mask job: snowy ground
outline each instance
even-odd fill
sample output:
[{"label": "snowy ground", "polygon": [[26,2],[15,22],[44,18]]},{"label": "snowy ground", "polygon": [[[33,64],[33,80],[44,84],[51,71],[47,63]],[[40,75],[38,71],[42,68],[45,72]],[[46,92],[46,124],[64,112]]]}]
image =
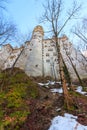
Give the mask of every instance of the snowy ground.
[{"label": "snowy ground", "polygon": [[[38,83],[38,85],[44,87],[49,88],[49,85],[53,85],[57,84],[61,85],[61,82],[49,81],[46,83]],[[87,92],[83,91],[82,90],[82,86],[77,86],[76,91],[77,92],[83,95],[87,96]],[[61,88],[54,88],[50,90],[52,91],[50,92],[57,93],[61,93],[59,94],[63,93],[63,89]]]},{"label": "snowy ground", "polygon": [[76,90],[76,92],[77,92],[83,95],[87,96],[87,92],[83,91],[82,90],[82,86],[78,86]]},{"label": "snowy ground", "polygon": [[63,89],[61,88],[55,88],[50,90],[52,91],[50,92],[57,93],[61,93],[59,94],[63,93]]},{"label": "snowy ground", "polygon": [[[49,88],[49,85],[53,85],[57,82],[53,81],[49,81],[46,83],[37,83],[41,86],[45,86],[45,87]],[[59,81],[59,83],[60,83],[60,82]]]},{"label": "snowy ground", "polygon": [[[65,113],[64,116],[63,118],[63,116],[59,116],[55,117],[52,121],[52,123],[49,129],[47,130],[87,130],[87,126],[82,125],[75,120],[79,117],[74,116],[70,114]],[[62,83],[58,82],[53,81],[55,82],[49,81],[46,83],[38,83],[39,85],[44,87],[44,86],[48,88],[49,88],[49,85],[55,85],[53,84],[57,83],[61,85],[61,84]],[[75,91],[83,95],[87,96],[87,92],[83,91],[82,90],[82,86],[77,86],[76,90]],[[49,90],[54,93],[58,93],[62,94],[63,93],[63,89],[61,88],[54,88]]]},{"label": "snowy ground", "polygon": [[65,113],[64,116],[65,117],[59,116],[55,117],[52,121],[52,123],[49,129],[47,130],[87,130],[87,126],[82,125],[76,121],[77,117],[70,114]]}]

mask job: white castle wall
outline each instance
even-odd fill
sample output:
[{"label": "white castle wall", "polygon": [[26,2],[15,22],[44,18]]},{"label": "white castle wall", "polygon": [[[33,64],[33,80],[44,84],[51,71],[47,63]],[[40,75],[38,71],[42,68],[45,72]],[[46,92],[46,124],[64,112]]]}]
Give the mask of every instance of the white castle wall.
[{"label": "white castle wall", "polygon": [[52,39],[48,40],[49,39],[43,41],[44,54],[43,52],[44,64],[44,75],[47,76],[51,76],[55,78],[56,77],[58,77],[58,63],[56,49],[55,43],[53,43]]},{"label": "white castle wall", "polygon": [[[42,27],[40,26],[36,26],[34,30],[30,42],[27,42],[24,49],[17,62],[15,66],[16,67],[18,67],[24,70],[27,74],[27,75],[32,76],[51,76],[55,78],[59,78],[59,67],[57,55],[56,46],[54,40],[54,38],[50,39],[44,39],[44,32]],[[77,77],[69,59],[70,56],[70,59],[71,57],[73,63],[76,68],[77,72],[79,73],[81,78],[83,78],[87,77],[87,62],[85,58],[81,53],[82,52],[77,51],[69,41],[69,39],[65,36],[62,37],[58,39],[61,47],[61,52],[64,60],[70,73],[72,80],[77,79]],[[5,47],[0,50],[0,68],[4,69],[12,66],[16,59],[20,53],[21,52],[21,48],[17,49],[12,49],[12,48],[8,46],[3,46]],[[69,56],[68,58],[67,53]]]},{"label": "white castle wall", "polygon": [[3,46],[2,47],[0,51],[0,68],[3,69],[5,68],[5,64],[8,62],[8,58],[11,53],[12,53],[12,49],[10,45],[8,44]]},{"label": "white castle wall", "polygon": [[34,31],[33,36],[30,42],[30,43],[29,47],[30,46],[29,54],[25,67],[25,71],[28,75],[37,76],[42,76],[42,45],[43,35],[39,32],[35,32]]}]

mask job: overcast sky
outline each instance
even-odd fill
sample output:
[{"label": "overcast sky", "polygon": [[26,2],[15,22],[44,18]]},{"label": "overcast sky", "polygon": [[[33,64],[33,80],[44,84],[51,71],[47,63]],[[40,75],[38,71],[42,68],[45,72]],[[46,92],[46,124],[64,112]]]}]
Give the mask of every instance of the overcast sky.
[{"label": "overcast sky", "polygon": [[[42,3],[43,3],[47,0],[11,0],[13,1],[9,0],[8,4],[7,5],[7,11],[8,15],[13,22],[14,20],[14,23],[16,23],[21,32],[24,33],[29,32],[27,31],[32,31],[35,26],[39,24],[39,18],[41,15],[43,11]],[[82,12],[81,10],[80,16],[85,17],[87,16],[87,0],[77,0],[78,3],[82,3],[83,5]],[[64,5],[65,8],[63,9],[66,9],[71,6],[71,4],[73,0],[64,0],[65,4]]]}]

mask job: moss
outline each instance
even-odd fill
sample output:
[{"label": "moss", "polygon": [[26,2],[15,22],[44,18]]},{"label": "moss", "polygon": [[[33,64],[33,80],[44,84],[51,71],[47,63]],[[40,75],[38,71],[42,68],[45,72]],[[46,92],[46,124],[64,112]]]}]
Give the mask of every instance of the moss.
[{"label": "moss", "polygon": [[69,91],[70,94],[74,97],[83,97],[85,96],[77,92],[73,91]]},{"label": "moss", "polygon": [[10,117],[13,117],[18,118],[16,119],[22,121],[24,117],[25,119],[29,113],[30,115],[30,111],[17,111],[12,113],[11,112]]},{"label": "moss", "polygon": [[5,92],[3,91],[4,92],[0,92],[0,99],[3,100],[1,99],[5,98]]},{"label": "moss", "polygon": [[4,114],[4,110],[2,110],[1,106],[0,109],[0,120],[3,118]]},{"label": "moss", "polygon": [[16,111],[12,113],[8,116],[8,117],[4,119],[3,124],[5,129],[7,130],[7,129],[11,130],[15,128],[15,130],[19,130],[19,126],[23,124],[25,121],[27,117],[30,113],[31,112],[25,111]]},{"label": "moss", "polygon": [[4,126],[2,121],[0,121],[0,130],[4,130]]},{"label": "moss", "polygon": [[9,70],[7,70],[4,72],[0,73],[0,78],[2,82],[3,80],[3,84],[1,81],[2,88],[2,92],[0,89],[0,106],[1,104],[0,109],[0,125],[1,123],[0,127],[2,127],[2,129],[7,130],[13,130],[11,129],[19,130],[20,126],[20,124],[21,126],[23,122],[24,123],[28,115],[29,114],[30,114],[29,106],[26,102],[26,100],[32,99],[33,98],[37,98],[39,94],[38,88],[36,83],[26,75],[23,71],[19,70],[17,72],[17,68],[12,75],[9,74]]},{"label": "moss", "polygon": [[38,89],[36,84],[29,83],[29,85],[27,89],[27,93],[30,97],[34,98],[38,97],[39,94]]},{"label": "moss", "polygon": [[0,79],[3,79],[4,75],[4,74],[0,72]]},{"label": "moss", "polygon": [[0,92],[0,105],[2,105],[5,101],[6,97],[6,93],[4,92]]}]

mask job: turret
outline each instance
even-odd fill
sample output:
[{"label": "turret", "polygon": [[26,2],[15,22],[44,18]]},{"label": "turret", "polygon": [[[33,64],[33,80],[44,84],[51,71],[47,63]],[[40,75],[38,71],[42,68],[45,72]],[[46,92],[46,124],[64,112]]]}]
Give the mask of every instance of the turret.
[{"label": "turret", "polygon": [[30,46],[29,50],[30,52],[29,53],[29,57],[26,64],[25,69],[25,70],[28,75],[37,76],[42,76],[42,45],[44,33],[42,26],[39,25],[35,27],[33,31],[32,38],[30,42]]},{"label": "turret", "polygon": [[43,37],[44,33],[42,26],[39,25],[35,27],[33,31],[33,36],[36,32],[36,35],[38,33],[42,35]]}]

